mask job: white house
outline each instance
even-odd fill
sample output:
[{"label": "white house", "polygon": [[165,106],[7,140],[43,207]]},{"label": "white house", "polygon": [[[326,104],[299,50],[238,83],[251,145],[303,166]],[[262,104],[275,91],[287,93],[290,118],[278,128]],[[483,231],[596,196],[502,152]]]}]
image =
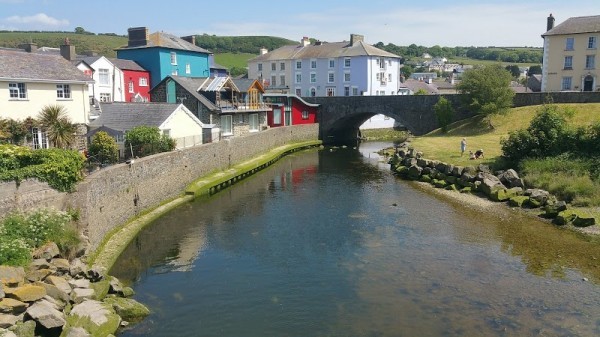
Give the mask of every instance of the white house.
[{"label": "white house", "polygon": [[400,56],[385,51],[374,47],[364,42],[364,37],[356,34],[351,34],[350,41],[328,43],[318,41],[310,45],[308,38],[304,37],[299,45],[284,46],[270,52],[261,51],[261,55],[248,61],[248,77],[261,80],[267,92],[278,92],[294,94],[298,96],[346,96],[369,95],[395,95],[398,89],[399,81]]},{"label": "white house", "polygon": [[109,60],[103,56],[88,56],[79,58],[89,65],[93,70],[93,78],[94,82],[90,84],[89,88],[90,96],[92,96],[96,102],[121,102],[126,101],[125,95],[123,71],[117,67]]}]

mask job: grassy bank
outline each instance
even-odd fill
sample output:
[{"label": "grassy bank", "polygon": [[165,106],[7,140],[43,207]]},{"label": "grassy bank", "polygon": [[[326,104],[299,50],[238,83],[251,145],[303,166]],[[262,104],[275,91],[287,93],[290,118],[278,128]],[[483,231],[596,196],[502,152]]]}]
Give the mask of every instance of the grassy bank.
[{"label": "grassy bank", "polygon": [[405,131],[399,131],[392,128],[380,128],[378,129],[365,129],[361,130],[361,135],[365,140],[374,141],[391,141],[400,143],[406,141],[410,135]]}]

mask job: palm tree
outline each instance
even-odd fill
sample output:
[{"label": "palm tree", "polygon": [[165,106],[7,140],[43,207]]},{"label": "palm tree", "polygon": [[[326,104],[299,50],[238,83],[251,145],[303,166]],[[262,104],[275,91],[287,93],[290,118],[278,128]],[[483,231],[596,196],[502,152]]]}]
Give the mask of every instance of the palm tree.
[{"label": "palm tree", "polygon": [[60,105],[47,105],[42,108],[38,119],[42,128],[46,132],[49,143],[54,147],[63,149],[71,147],[75,141],[75,137],[76,127],[71,122],[64,107]]}]

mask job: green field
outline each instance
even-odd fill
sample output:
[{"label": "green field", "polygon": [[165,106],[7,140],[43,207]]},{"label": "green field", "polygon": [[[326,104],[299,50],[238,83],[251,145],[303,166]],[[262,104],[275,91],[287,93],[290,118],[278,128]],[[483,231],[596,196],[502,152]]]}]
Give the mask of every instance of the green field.
[{"label": "green field", "polygon": [[67,32],[0,32],[0,46],[13,48],[17,48],[21,44],[31,42],[35,43],[40,47],[58,47],[64,43],[65,38],[69,39],[71,45],[74,45],[78,54],[83,54],[84,52],[91,51],[103,56],[112,57],[116,57],[115,49],[127,45],[127,37],[120,36],[98,35],[93,35],[79,34]]},{"label": "green field", "polygon": [[223,53],[221,54],[215,54],[215,62],[230,69],[234,67],[243,68],[247,68],[247,61],[257,56],[256,54],[242,53]]}]

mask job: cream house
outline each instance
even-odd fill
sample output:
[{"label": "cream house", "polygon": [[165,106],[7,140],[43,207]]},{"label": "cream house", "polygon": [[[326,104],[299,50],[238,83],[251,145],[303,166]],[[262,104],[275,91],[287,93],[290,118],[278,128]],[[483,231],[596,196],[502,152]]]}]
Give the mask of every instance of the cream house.
[{"label": "cream house", "polygon": [[554,17],[550,14],[547,24],[547,32],[543,34],[544,45],[541,92],[570,91],[600,91],[600,85],[598,78],[599,73],[596,63],[598,52],[598,40],[600,36],[600,15],[579,17],[571,17],[554,28]]}]

